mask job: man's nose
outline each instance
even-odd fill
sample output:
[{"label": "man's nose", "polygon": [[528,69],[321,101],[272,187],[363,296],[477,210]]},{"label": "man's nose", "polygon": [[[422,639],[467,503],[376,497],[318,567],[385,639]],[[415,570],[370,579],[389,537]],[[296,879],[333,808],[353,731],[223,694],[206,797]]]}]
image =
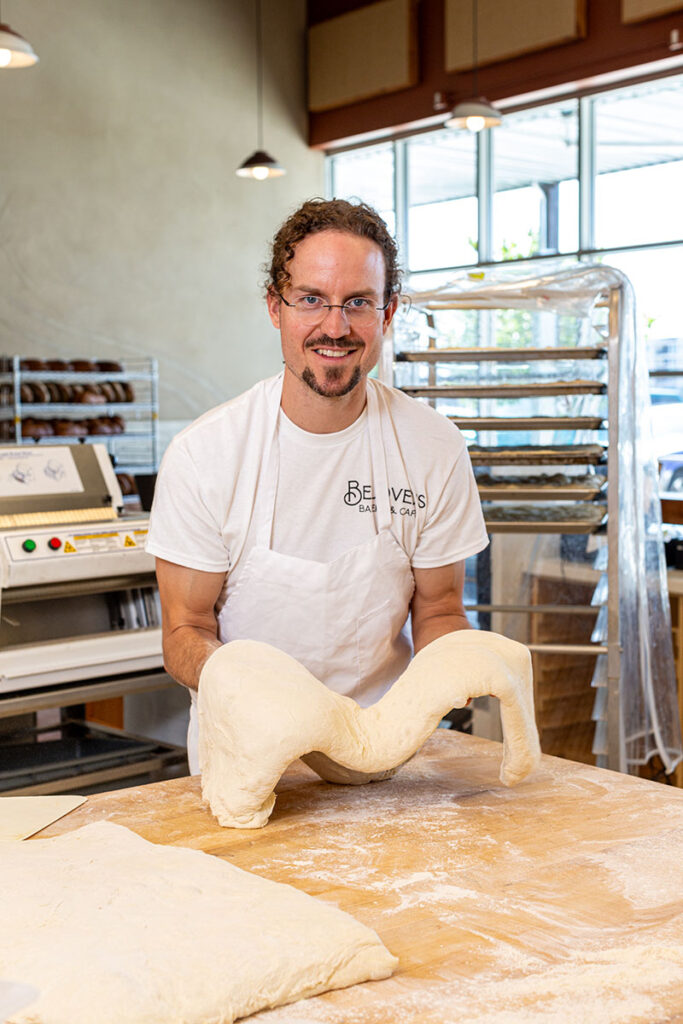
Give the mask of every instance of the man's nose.
[{"label": "man's nose", "polygon": [[332,337],[340,338],[349,334],[351,330],[347,314],[343,308],[334,304],[328,308],[323,321],[325,325],[326,332]]}]

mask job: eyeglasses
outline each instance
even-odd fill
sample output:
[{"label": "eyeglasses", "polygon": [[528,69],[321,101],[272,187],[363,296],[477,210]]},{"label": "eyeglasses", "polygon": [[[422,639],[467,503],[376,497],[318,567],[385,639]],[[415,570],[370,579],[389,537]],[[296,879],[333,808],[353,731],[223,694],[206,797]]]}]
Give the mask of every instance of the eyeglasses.
[{"label": "eyeglasses", "polygon": [[354,297],[341,304],[333,304],[325,303],[321,297],[316,295],[303,295],[293,302],[289,302],[278,292],[277,294],[285,305],[293,310],[296,316],[303,321],[313,324],[321,322],[332,309],[340,309],[345,315],[349,324],[361,326],[371,326],[377,319],[377,313],[387,309],[389,302],[378,308],[371,299],[363,297]]}]

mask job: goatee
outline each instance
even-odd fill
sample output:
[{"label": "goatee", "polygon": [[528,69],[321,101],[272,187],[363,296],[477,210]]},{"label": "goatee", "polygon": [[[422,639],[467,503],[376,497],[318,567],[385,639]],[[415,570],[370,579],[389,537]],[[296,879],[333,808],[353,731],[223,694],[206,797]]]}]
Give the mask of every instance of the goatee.
[{"label": "goatee", "polygon": [[325,381],[321,384],[316,378],[312,370],[307,367],[303,371],[301,380],[315,393],[325,397],[342,397],[350,393],[359,383],[362,376],[360,367],[356,365],[347,383],[339,387],[334,385],[343,379],[344,371],[342,367],[330,367],[325,370]]}]

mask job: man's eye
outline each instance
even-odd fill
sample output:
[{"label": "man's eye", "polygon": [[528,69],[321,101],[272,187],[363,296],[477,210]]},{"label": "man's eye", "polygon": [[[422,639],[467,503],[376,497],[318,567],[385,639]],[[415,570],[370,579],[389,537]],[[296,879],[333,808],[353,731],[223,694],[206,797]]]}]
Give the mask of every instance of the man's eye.
[{"label": "man's eye", "polygon": [[371,303],[367,298],[357,297],[346,302],[345,304],[348,308],[356,310],[363,310],[371,308]]},{"label": "man's eye", "polygon": [[303,307],[314,309],[320,308],[322,305],[322,299],[318,296],[309,295],[301,297],[297,303]]}]

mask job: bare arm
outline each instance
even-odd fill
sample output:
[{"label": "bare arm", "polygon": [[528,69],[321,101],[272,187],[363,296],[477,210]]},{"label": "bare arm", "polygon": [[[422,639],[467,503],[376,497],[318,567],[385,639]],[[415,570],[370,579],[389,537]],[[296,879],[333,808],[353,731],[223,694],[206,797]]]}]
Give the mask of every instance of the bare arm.
[{"label": "bare arm", "polygon": [[223,586],[225,574],[200,571],[188,568],[157,558],[156,571],[161,601],[164,667],[169,674],[178,682],[192,689],[197,689],[201,670],[209,655],[221,645],[218,639],[215,606]]},{"label": "bare arm", "polygon": [[428,569],[413,569],[415,589],[411,604],[412,635],[415,653],[432,641],[449,632],[470,628],[463,606],[463,591],[465,571],[465,561]]}]

